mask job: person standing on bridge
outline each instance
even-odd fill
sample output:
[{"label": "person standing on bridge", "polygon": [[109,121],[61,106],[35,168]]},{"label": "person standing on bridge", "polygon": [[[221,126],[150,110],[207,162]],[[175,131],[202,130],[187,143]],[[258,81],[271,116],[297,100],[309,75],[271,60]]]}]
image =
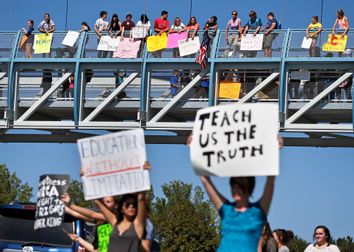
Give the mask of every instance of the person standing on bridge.
[{"label": "person standing on bridge", "polygon": [[54,21],[50,18],[50,14],[49,13],[45,13],[44,16],[44,20],[42,20],[38,26],[38,30],[39,32],[48,34],[49,33],[53,33],[55,30],[55,25]]},{"label": "person standing on bridge", "polygon": [[32,58],[32,48],[34,41],[34,34],[31,33],[34,31],[34,21],[30,19],[27,22],[28,29],[22,28],[23,33],[24,31],[24,36],[28,37],[25,43],[25,54],[26,58]]},{"label": "person standing on bridge", "polygon": [[[233,12],[232,10],[232,17],[228,22],[226,28],[226,33],[225,37],[227,45],[227,47],[225,51],[224,56],[226,58],[230,56],[234,56],[235,57],[236,56],[237,44],[239,40],[240,36],[241,33],[242,35],[241,19],[237,17],[238,13],[235,9]],[[232,47],[232,51],[231,55],[230,54],[230,50]]]},{"label": "person standing on bridge", "polygon": [[332,35],[335,35],[337,26],[338,24],[338,28],[343,31],[341,34],[342,38],[343,37],[348,34],[349,28],[349,23],[347,15],[346,17],[343,10],[341,9],[340,8],[337,12],[337,17],[332,29]]},{"label": "person standing on bridge", "polygon": [[315,228],[313,236],[315,243],[313,244],[308,245],[304,252],[340,252],[339,248],[335,245],[331,243],[331,235],[329,230],[326,226],[320,225]]},{"label": "person standing on bridge", "polygon": [[[252,195],[255,185],[255,177],[230,177],[230,186],[232,197],[236,202],[231,203],[222,195],[219,192],[214,185],[209,176],[201,176],[202,183],[211,201],[220,214],[221,222],[221,241],[217,250],[217,252],[241,252],[253,252],[257,251],[259,240],[261,236],[262,230],[266,222],[266,216],[269,210],[273,195],[275,180],[275,176],[268,176],[262,195],[259,201],[250,204],[250,198]],[[188,139],[187,144],[190,145],[192,141],[192,133]],[[279,147],[282,147],[283,143],[281,138],[279,138]]]},{"label": "person standing on bridge", "polygon": [[272,57],[272,45],[274,38],[275,40],[276,35],[274,32],[274,30],[279,28],[279,24],[278,20],[274,17],[274,13],[273,12],[269,12],[267,16],[268,21],[266,25],[262,30],[264,33],[263,47],[264,49],[264,57]]},{"label": "person standing on bridge", "polygon": [[[168,18],[168,12],[164,10],[164,11],[161,12],[161,16],[155,19],[154,24],[154,32],[157,34],[155,35],[160,35],[168,32],[170,28],[170,24],[167,18]],[[154,57],[159,58],[163,57],[162,56],[162,50],[160,50],[153,53]]]},{"label": "person standing on bridge", "polygon": [[[99,43],[104,31],[108,31],[109,24],[106,20],[108,13],[107,15],[107,11],[101,11],[100,14],[100,18],[96,20],[95,24],[94,25],[94,31],[96,32],[97,36],[97,42],[99,45]],[[108,56],[108,52],[106,51],[98,51],[98,53],[97,57],[100,58],[105,58]]]},{"label": "person standing on bridge", "polygon": [[314,16],[313,15],[311,24],[307,27],[306,31],[306,35],[307,39],[311,38],[312,40],[311,45],[309,49],[309,56],[311,57],[315,57],[316,55],[316,44],[318,36],[322,30],[322,25],[318,20],[318,16]]}]

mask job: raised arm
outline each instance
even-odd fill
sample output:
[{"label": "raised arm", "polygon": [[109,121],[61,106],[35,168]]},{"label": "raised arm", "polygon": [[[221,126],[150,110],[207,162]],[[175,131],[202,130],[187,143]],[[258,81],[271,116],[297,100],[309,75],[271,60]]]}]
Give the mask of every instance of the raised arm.
[{"label": "raised arm", "polygon": [[219,210],[226,201],[225,197],[218,192],[211,180],[209,176],[201,176],[201,180],[206,191],[211,201],[214,205],[217,210]]},{"label": "raised arm", "polygon": [[70,204],[70,195],[67,193],[66,193],[61,196],[61,199],[66,205],[79,214],[86,216],[87,219],[93,220],[106,221],[105,216],[101,213],[96,212],[90,209],[73,204]]},{"label": "raised arm", "polygon": [[268,176],[267,179],[264,189],[263,194],[260,200],[260,204],[265,213],[268,214],[268,213],[271,203],[273,195],[275,181],[275,177],[273,176]]},{"label": "raised arm", "polygon": [[145,192],[139,192],[137,196],[137,206],[138,208],[137,215],[134,221],[134,226],[136,230],[137,236],[138,234],[139,239],[142,239],[144,235],[145,230],[146,214],[146,201],[145,196],[146,198]]},{"label": "raised arm", "polygon": [[96,205],[97,205],[101,212],[104,216],[106,221],[107,221],[113,226],[117,223],[117,219],[115,213],[111,212],[100,200],[95,200]]},{"label": "raised arm", "polygon": [[69,207],[67,206],[65,207],[65,211],[68,215],[69,214],[74,217],[81,220],[92,223],[95,223],[95,220],[87,217],[87,216],[84,215],[79,213],[80,212],[75,211]]}]

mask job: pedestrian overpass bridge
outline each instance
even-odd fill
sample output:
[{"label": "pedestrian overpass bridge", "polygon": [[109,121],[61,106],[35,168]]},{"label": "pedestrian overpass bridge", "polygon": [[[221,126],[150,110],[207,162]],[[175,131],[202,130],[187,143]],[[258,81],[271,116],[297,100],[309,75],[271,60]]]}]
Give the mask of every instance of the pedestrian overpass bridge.
[{"label": "pedestrian overpass bridge", "polygon": [[[201,70],[194,57],[172,58],[172,50],[166,49],[162,54],[162,58],[156,58],[143,47],[136,59],[98,58],[97,49],[97,39],[95,33],[82,33],[73,48],[64,47],[61,43],[67,32],[54,32],[50,54],[32,54],[32,59],[25,58],[24,50],[19,47],[21,32],[0,32],[0,142],[40,142],[71,143],[80,138],[100,134],[104,131],[116,131],[126,129],[142,128],[146,130],[147,143],[164,144],[183,144],[192,128],[195,115],[198,109],[221,104],[256,102],[261,103],[275,103],[279,105],[279,127],[285,138],[285,146],[354,147],[353,94],[352,84],[354,65],[354,30],[348,33],[347,51],[343,54],[324,52],[317,48],[315,57],[309,57],[308,49],[301,49],[302,38],[306,35],[305,30],[278,30],[272,48],[273,54],[271,58],[264,58],[262,50],[249,58],[245,52],[236,51],[235,55],[227,51],[225,31],[218,31],[211,46],[206,69]],[[241,82],[241,89],[239,98],[219,98],[220,83],[225,82]],[[176,68],[181,74],[181,87],[178,94],[172,98],[169,94],[169,79]],[[73,97],[64,97],[62,93],[63,83],[67,81],[71,73],[75,74],[74,92]],[[330,31],[324,30],[318,40],[318,47],[325,42]],[[202,80],[209,80],[209,88],[201,88],[199,85]],[[123,77],[120,85],[116,85],[118,75]]]}]

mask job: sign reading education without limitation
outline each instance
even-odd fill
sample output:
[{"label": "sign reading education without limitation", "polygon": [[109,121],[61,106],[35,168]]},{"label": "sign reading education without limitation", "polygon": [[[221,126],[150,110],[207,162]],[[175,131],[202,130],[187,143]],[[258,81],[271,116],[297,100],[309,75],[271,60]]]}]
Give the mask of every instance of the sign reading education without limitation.
[{"label": "sign reading education without limitation", "polygon": [[86,200],[101,198],[107,196],[111,196],[142,191],[150,189],[149,171],[143,170],[143,166],[146,160],[146,155],[144,133],[142,129],[126,131],[78,140],[78,146],[81,162],[81,167],[84,171],[83,182],[85,197]]},{"label": "sign reading education without limitation", "polygon": [[42,175],[40,178],[39,186],[37,194],[37,200],[35,218],[34,229],[47,228],[51,228],[55,227],[60,226],[63,220],[65,212],[65,205],[59,198],[65,193],[66,193],[69,187],[70,179],[69,175],[55,175],[50,174],[46,175]]},{"label": "sign reading education without limitation", "polygon": [[197,175],[234,176],[255,176],[278,175],[279,171],[279,153],[277,137],[278,133],[278,106],[273,104],[234,104],[232,105],[219,106],[203,109],[198,111],[195,120],[193,132],[193,140],[191,146],[191,160]]}]

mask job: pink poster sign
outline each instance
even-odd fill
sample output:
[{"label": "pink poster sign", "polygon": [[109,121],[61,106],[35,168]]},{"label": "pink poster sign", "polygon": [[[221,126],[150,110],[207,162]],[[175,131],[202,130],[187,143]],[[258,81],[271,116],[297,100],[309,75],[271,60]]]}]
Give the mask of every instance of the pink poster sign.
[{"label": "pink poster sign", "polygon": [[136,58],[140,48],[141,40],[136,40],[129,38],[123,38],[125,39],[121,40],[119,45],[117,51],[114,52],[113,57],[118,58]]},{"label": "pink poster sign", "polygon": [[183,32],[181,33],[172,33],[168,35],[167,49],[168,48],[178,48],[178,42],[179,40],[183,40],[186,39],[187,35],[187,33]]}]

